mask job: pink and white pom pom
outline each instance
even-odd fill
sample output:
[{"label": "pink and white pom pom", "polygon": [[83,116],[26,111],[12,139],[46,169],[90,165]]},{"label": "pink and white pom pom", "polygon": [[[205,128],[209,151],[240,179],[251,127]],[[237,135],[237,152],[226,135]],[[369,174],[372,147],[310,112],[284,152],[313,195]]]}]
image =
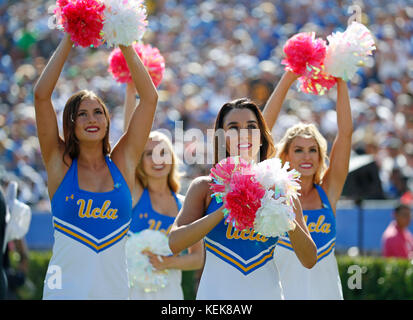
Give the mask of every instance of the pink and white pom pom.
[{"label": "pink and white pom pom", "polygon": [[280,159],[276,158],[266,160],[258,164],[250,164],[244,161],[241,165],[238,157],[230,157],[222,161],[213,168],[210,175],[214,181],[210,184],[218,203],[223,201],[224,207],[225,221],[240,231],[251,228],[260,234],[267,237],[276,237],[289,231],[293,226],[293,221],[295,217],[293,209],[293,199],[299,197],[297,192],[300,187],[298,180],[300,174],[295,170],[290,170],[287,162],[283,167]]},{"label": "pink and white pom pom", "polygon": [[[147,69],[150,76],[155,86],[158,87],[162,81],[165,69],[165,61],[163,56],[162,56],[157,48],[150,45],[146,45],[139,43],[133,45],[135,50],[141,59],[143,63]],[[108,71],[110,72],[117,82],[122,83],[127,83],[132,81],[132,79],[126,60],[123,55],[121,50],[119,48],[115,48],[110,54],[108,59],[109,65]]]},{"label": "pink and white pom pom", "polygon": [[104,13],[105,6],[100,0],[57,0],[56,5],[55,14],[58,28],[63,30],[70,35],[71,39],[75,45],[86,47],[92,46],[97,47],[102,44],[102,31],[104,19]]},{"label": "pink and white pom pom", "polygon": [[146,19],[147,17],[146,9],[142,0],[104,0],[106,8],[105,11],[105,20],[103,28],[103,37],[109,47],[120,45],[127,46],[141,40],[145,32],[148,23]]},{"label": "pink and white pom pom", "polygon": [[336,79],[332,76],[324,72],[324,61],[326,54],[326,42],[320,38],[315,38],[315,32],[307,33],[302,32],[295,35],[288,40],[284,46],[284,53],[286,54],[286,58],[282,60],[282,63],[286,65],[285,70],[291,71],[300,76],[299,81],[299,89],[306,93],[321,95],[323,94],[336,84]]},{"label": "pink and white pom pom", "polygon": [[341,78],[345,81],[351,80],[353,78],[359,67],[365,65],[368,58],[376,48],[373,37],[369,29],[362,24],[354,21],[344,32],[336,32],[327,37],[329,43],[327,49],[326,57],[324,63],[325,67],[325,71],[335,77]]}]

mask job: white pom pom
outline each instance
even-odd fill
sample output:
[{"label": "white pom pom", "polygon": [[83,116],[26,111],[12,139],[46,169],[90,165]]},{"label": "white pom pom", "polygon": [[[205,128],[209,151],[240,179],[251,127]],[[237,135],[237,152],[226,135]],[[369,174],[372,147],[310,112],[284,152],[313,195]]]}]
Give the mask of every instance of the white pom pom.
[{"label": "white pom pom", "polygon": [[147,14],[142,0],[105,0],[105,22],[102,30],[104,34],[103,37],[106,41],[109,47],[120,45],[128,46],[142,39],[147,27],[147,22],[146,18]]},{"label": "white pom pom", "polygon": [[168,238],[163,232],[147,229],[138,233],[132,234],[128,239],[126,243],[126,251],[129,282],[132,287],[138,286],[146,292],[154,292],[168,285],[169,281],[169,274],[168,270],[158,271],[153,267],[146,255],[141,253],[146,250],[158,255],[165,256],[172,254],[168,242]]},{"label": "white pom pom", "polygon": [[255,166],[255,179],[267,190],[264,196],[261,200],[261,207],[257,210],[254,222],[254,230],[259,233],[267,237],[276,237],[284,234],[293,228],[293,221],[295,217],[293,209],[293,198],[297,198],[300,187],[298,180],[300,174],[295,170],[289,170],[289,164],[288,162],[283,165],[279,158],[272,158],[261,162]]},{"label": "white pom pom", "polygon": [[25,236],[28,231],[30,226],[32,213],[30,207],[22,202],[16,199],[18,186],[17,182],[13,181],[9,183],[6,193],[6,197],[7,205],[9,213],[6,222],[5,239],[5,243],[6,243],[12,240],[21,239]]},{"label": "white pom pom", "polygon": [[294,169],[289,170],[289,163],[287,162],[283,165],[279,158],[273,158],[263,161],[256,165],[256,172],[255,177],[257,181],[263,185],[265,189],[274,188],[275,194],[275,198],[281,197],[285,197],[287,202],[291,204],[293,198],[297,198],[299,194],[298,191],[301,187],[298,181],[300,176],[299,172]]},{"label": "white pom pom", "polygon": [[279,158],[270,158],[272,159],[268,159],[261,162],[256,165],[256,171],[255,177],[257,181],[263,185],[265,189],[272,188],[279,178],[279,176],[277,176],[278,172],[280,171],[282,166],[281,161]]},{"label": "white pom pom", "polygon": [[341,78],[346,81],[352,79],[359,67],[365,64],[369,55],[372,55],[372,51],[376,49],[373,37],[368,28],[361,24],[355,21],[343,32],[336,32],[327,37],[328,45],[325,60],[324,59],[325,71],[329,74]]},{"label": "white pom pom", "polygon": [[277,199],[274,199],[274,193],[272,190],[268,190],[264,196],[261,200],[261,206],[256,213],[256,217],[254,221],[254,230],[259,233],[267,237],[275,237],[283,235],[294,227],[293,223],[295,216],[292,206],[285,204],[285,198],[281,197]]}]

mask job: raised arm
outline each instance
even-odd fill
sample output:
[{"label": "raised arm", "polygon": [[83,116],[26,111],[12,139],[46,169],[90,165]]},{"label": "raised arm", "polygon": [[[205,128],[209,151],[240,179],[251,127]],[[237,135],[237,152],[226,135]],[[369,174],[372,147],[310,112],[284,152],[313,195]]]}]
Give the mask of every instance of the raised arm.
[{"label": "raised arm", "polygon": [[341,195],[348,172],[349,166],[349,162],[351,151],[351,144],[353,128],[349,96],[346,82],[341,79],[337,79],[337,102],[336,106],[338,130],[330,155],[330,164],[323,178],[322,186],[326,192],[334,212],[337,203]]},{"label": "raised arm", "polygon": [[126,93],[124,105],[124,131],[125,133],[129,125],[130,120],[135,109],[137,105],[136,98],[136,88],[133,82],[128,82],[126,88]]},{"label": "raised arm", "polygon": [[[133,83],[140,98],[139,104],[133,111],[127,128],[124,134],[114,148],[112,153],[112,157],[126,176],[132,176],[148,138],[152,125],[158,99],[158,95],[155,87],[146,69],[141,60],[132,46],[119,46],[122,52],[128,65],[132,77]],[[131,186],[134,181],[130,181]]]},{"label": "raised arm", "polygon": [[60,147],[63,143],[59,135],[56,112],[53,107],[51,97],[66,60],[73,44],[68,34],[65,35],[44,69],[34,88],[34,101],[37,129],[40,146],[43,159],[47,170],[50,160],[55,154],[59,152]]},{"label": "raised arm", "polygon": [[290,71],[286,71],[282,76],[279,82],[274,90],[271,95],[264,108],[263,113],[264,118],[270,130],[274,125],[278,117],[284,101],[289,89],[294,82],[299,76],[294,73]]},{"label": "raised arm", "polygon": [[186,195],[184,203],[171,229],[169,236],[169,244],[171,251],[175,254],[177,254],[201,240],[223,219],[224,215],[222,207],[214,212],[207,215],[203,216],[205,209],[205,201],[208,194],[209,185],[205,177],[201,177],[194,180],[191,184]]}]

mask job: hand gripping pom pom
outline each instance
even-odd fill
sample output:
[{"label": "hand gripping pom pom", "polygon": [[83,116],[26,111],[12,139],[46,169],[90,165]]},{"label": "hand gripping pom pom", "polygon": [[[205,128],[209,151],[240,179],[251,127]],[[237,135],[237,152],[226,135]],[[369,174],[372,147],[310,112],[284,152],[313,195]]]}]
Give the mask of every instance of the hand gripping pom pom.
[{"label": "hand gripping pom pom", "polygon": [[333,87],[337,82],[336,78],[332,76],[324,71],[324,65],[321,65],[321,67],[312,67],[312,70],[309,76],[303,76],[298,79],[299,83],[299,90],[305,93],[313,94],[318,95],[322,95]]},{"label": "hand gripping pom pom", "polygon": [[324,63],[325,67],[325,71],[335,77],[341,78],[345,81],[351,80],[354,76],[358,68],[366,63],[368,56],[372,55],[372,51],[376,49],[373,37],[369,29],[362,24],[355,21],[343,32],[336,32],[327,37],[329,43],[327,49],[326,57]]},{"label": "hand gripping pom pom", "polygon": [[[146,45],[139,43],[133,45],[135,50],[141,59],[143,63],[147,69],[150,76],[155,86],[158,87],[162,81],[165,69],[165,61],[163,56],[162,56],[157,48],[150,45]],[[110,53],[108,60],[109,64],[108,72],[109,71],[117,82],[122,83],[127,83],[132,81],[132,79],[126,60],[123,55],[121,50],[117,48]]]},{"label": "hand gripping pom pom", "polygon": [[83,47],[87,47],[92,46],[97,47],[102,44],[102,30],[103,26],[105,5],[101,1],[95,0],[57,0],[56,5],[55,14],[59,29],[62,29],[69,34],[74,44]]},{"label": "hand gripping pom pom", "polygon": [[286,58],[281,62],[286,65],[285,69],[293,72],[300,76],[299,81],[299,89],[306,93],[321,95],[323,94],[336,84],[336,79],[325,72],[323,63],[326,55],[326,42],[320,38],[315,39],[315,32],[310,33],[299,33],[290,38],[286,43],[284,47],[284,51]]},{"label": "hand gripping pom pom", "polygon": [[145,32],[148,23],[146,19],[147,16],[146,9],[143,4],[143,0],[104,0],[106,8],[105,11],[105,20],[103,28],[103,36],[109,47],[120,45],[128,46],[133,44],[133,43],[141,40]]},{"label": "hand gripping pom pom", "polygon": [[126,251],[129,282],[132,287],[140,287],[146,292],[155,292],[166,287],[169,283],[170,274],[167,270],[161,271],[157,271],[151,264],[148,257],[141,253],[146,250],[158,255],[164,256],[172,254],[168,244],[168,238],[163,232],[147,229],[137,233],[133,234],[126,240]]}]

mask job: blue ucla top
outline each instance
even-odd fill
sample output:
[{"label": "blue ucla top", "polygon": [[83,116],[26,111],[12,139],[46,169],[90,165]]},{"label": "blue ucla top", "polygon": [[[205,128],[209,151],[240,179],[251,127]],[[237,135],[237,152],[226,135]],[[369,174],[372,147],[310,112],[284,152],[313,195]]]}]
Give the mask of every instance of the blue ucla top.
[{"label": "blue ucla top", "polygon": [[[220,223],[211,230],[204,239],[205,249],[232,266],[245,275],[247,275],[260,268],[272,259],[275,247],[277,243],[278,237],[265,237],[257,233],[252,229],[241,231],[237,230],[223,219]],[[207,209],[205,214],[209,214],[217,210],[221,207],[222,203],[218,204],[214,196]]]},{"label": "blue ucla top", "polygon": [[[135,206],[132,211],[132,219],[130,229],[130,233],[136,233],[146,229],[157,230],[168,234],[176,217],[169,216],[156,212],[152,207],[149,191],[145,188],[138,202]],[[171,191],[172,194],[175,199],[179,212],[182,206],[182,201],[177,197],[175,193]]]},{"label": "blue ucla top", "polygon": [[[322,202],[322,208],[314,210],[303,210],[303,216],[311,236],[317,247],[317,262],[319,262],[331,253],[334,252],[336,236],[336,220],[328,198],[324,191],[320,185],[315,185]],[[293,251],[292,245],[287,235],[279,238],[278,245],[280,246]]]},{"label": "blue ucla top", "polygon": [[96,193],[80,189],[78,181],[78,166],[77,159],[74,159],[62,182],[59,186],[51,201],[54,231],[54,239],[53,254],[49,264],[49,268],[60,270],[62,279],[60,286],[53,285],[53,280],[50,284],[48,277],[54,275],[48,271],[45,282],[43,299],[128,299],[128,287],[125,250],[124,246],[131,219],[132,199],[129,188],[121,173],[110,157],[106,155],[105,159],[114,183],[114,189],[108,192]]}]

